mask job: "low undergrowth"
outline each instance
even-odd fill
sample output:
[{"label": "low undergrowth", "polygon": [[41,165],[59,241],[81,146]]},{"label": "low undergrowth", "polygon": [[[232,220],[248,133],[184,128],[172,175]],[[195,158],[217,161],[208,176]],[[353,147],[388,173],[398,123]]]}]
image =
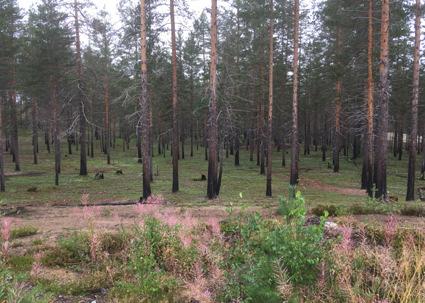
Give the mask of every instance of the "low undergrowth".
[{"label": "low undergrowth", "polygon": [[425,236],[419,232],[400,228],[394,216],[389,216],[385,227],[371,227],[348,222],[344,225],[333,225],[327,222],[327,216],[334,215],[331,208],[323,207],[316,213],[321,218],[312,224],[307,218],[307,211],[303,197],[298,191],[291,199],[280,198],[279,217],[267,218],[257,213],[233,213],[231,208],[225,219],[210,217],[205,221],[201,221],[185,212],[175,213],[157,203],[137,205],[134,210],[137,215],[134,225],[130,228],[121,227],[113,233],[98,229],[96,225],[97,210],[88,205],[88,196],[83,197],[87,204],[81,216],[87,223],[87,230],[62,237],[52,246],[39,245],[32,247],[23,255],[14,255],[9,248],[11,225],[10,220],[2,220],[2,257],[0,265],[0,302],[47,302],[57,295],[79,296],[97,294],[107,302],[315,302],[425,302],[425,253]]}]

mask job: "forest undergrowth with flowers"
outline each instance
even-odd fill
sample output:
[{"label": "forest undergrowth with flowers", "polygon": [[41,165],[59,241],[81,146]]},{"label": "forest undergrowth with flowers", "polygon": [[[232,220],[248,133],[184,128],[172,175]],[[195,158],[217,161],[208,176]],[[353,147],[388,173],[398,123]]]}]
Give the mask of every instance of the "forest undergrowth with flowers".
[{"label": "forest undergrowth with flowers", "polygon": [[326,302],[370,302],[374,303],[405,302],[425,302],[425,241],[423,233],[413,229],[401,228],[396,216],[388,216],[385,225],[379,228],[348,221],[343,225],[330,223],[326,210],[320,218],[308,215],[303,196],[298,191],[292,199],[281,198],[278,212],[270,218],[259,213],[236,211],[230,206],[224,218],[211,216],[203,221],[183,209],[179,212],[168,208],[162,196],[154,196],[143,204],[136,204],[133,209],[135,215],[132,227],[121,225],[113,232],[97,226],[103,210],[90,204],[90,196],[84,194],[81,199],[82,207],[74,214],[76,219],[86,222],[86,230],[65,234],[54,243],[35,241],[17,251],[12,234],[17,235],[13,218],[2,218],[1,227],[0,302],[59,302],[57,298],[68,298],[68,302],[79,302],[83,298],[95,299],[99,302]]}]

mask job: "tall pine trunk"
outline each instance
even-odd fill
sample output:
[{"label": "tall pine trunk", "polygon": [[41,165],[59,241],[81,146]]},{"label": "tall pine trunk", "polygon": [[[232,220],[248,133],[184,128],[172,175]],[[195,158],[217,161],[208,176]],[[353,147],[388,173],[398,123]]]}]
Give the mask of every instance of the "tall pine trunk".
[{"label": "tall pine trunk", "polygon": [[150,155],[150,141],[149,137],[150,133],[150,105],[148,89],[148,80],[147,57],[147,44],[146,21],[146,5],[145,0],[140,0],[141,13],[140,14],[141,19],[140,36],[141,66],[141,93],[140,100],[141,120],[138,127],[141,132],[143,142],[142,149],[143,178],[143,188],[142,199],[145,200],[151,195],[151,188],[150,184],[151,180],[150,171],[151,173],[150,164],[151,166]]},{"label": "tall pine trunk", "polygon": [[292,131],[291,154],[291,162],[290,181],[290,185],[294,186],[298,184],[299,173],[298,170],[299,153],[298,130],[298,88],[299,84],[298,81],[299,59],[299,0],[294,0],[294,33],[293,37],[294,41],[293,69],[293,87],[292,110]]},{"label": "tall pine trunk", "polygon": [[105,75],[103,79],[103,83],[104,103],[104,137],[105,141],[103,145],[105,154],[106,154],[107,158],[107,164],[111,164],[110,147],[110,106],[109,79],[108,75]]},{"label": "tall pine trunk", "polygon": [[367,124],[366,137],[364,149],[365,153],[363,157],[363,177],[362,188],[365,189],[370,197],[373,197],[373,176],[374,166],[373,162],[374,148],[374,93],[373,70],[373,43],[374,39],[373,30],[373,0],[369,0],[368,17],[368,69],[367,92]]},{"label": "tall pine trunk", "polygon": [[174,4],[174,0],[170,0],[170,8],[171,30],[172,57],[172,155],[172,167],[173,165],[172,174],[172,193],[179,191],[178,163],[179,151],[179,143],[178,120],[178,107],[177,84],[177,65],[176,42],[175,23]]},{"label": "tall pine trunk", "polygon": [[86,131],[86,119],[84,109],[84,103],[83,84],[82,73],[83,73],[81,56],[80,33],[79,17],[78,8],[78,4],[77,0],[74,0],[74,8],[75,30],[76,56],[77,82],[78,86],[77,99],[78,103],[79,119],[79,132],[80,154],[80,170],[79,174],[82,176],[86,176],[88,174],[87,169],[87,159],[86,144],[87,140]]},{"label": "tall pine trunk", "polygon": [[415,43],[414,54],[413,77],[413,89],[411,111],[412,118],[411,123],[410,143],[409,150],[408,178],[407,188],[406,201],[414,201],[415,199],[416,156],[417,150],[417,142],[418,120],[418,112],[419,90],[420,57],[421,19],[421,5],[420,0],[416,0],[416,6],[415,13],[416,11],[415,24]]},{"label": "tall pine trunk", "polygon": [[273,0],[270,0],[269,3],[270,7],[269,42],[269,80],[269,93],[268,97],[269,101],[268,115],[267,138],[267,165],[266,188],[266,196],[271,197],[272,195],[272,141],[272,133],[273,111],[273,62],[274,64],[273,57],[274,52],[273,47],[274,20],[273,11]]},{"label": "tall pine trunk", "polygon": [[33,164],[38,164],[38,111],[37,100],[34,96],[31,103],[32,107],[32,137],[33,157]]},{"label": "tall pine trunk", "polygon": [[59,184],[59,177],[61,170],[61,153],[60,134],[59,115],[57,95],[57,80],[51,77],[50,84],[51,104],[53,119],[52,118],[53,124],[53,132],[55,155],[55,185],[58,186]]},{"label": "tall pine trunk", "polygon": [[[340,166],[340,161],[339,156],[340,158],[341,140],[341,121],[342,99],[341,101],[342,87],[341,73],[338,69],[337,73],[337,77],[335,89],[336,94],[335,101],[335,124],[333,146],[333,172],[339,172]],[[340,64],[341,49],[341,29],[339,24],[338,26],[336,36],[336,47],[337,65],[340,69],[341,63]]]},{"label": "tall pine trunk", "polygon": [[208,169],[207,192],[208,199],[213,199],[217,197],[220,185],[218,178],[218,164],[217,160],[218,144],[217,107],[217,98],[216,94],[217,84],[217,15],[217,0],[211,0],[211,50],[210,57],[211,55],[210,72],[210,99],[208,115]]},{"label": "tall pine trunk", "polygon": [[387,148],[388,142],[387,138],[388,128],[388,122],[389,82],[389,33],[390,15],[389,0],[382,0],[381,17],[381,28],[380,51],[380,88],[379,105],[378,124],[376,154],[376,185],[377,189],[375,197],[384,201],[388,201],[387,190]]}]

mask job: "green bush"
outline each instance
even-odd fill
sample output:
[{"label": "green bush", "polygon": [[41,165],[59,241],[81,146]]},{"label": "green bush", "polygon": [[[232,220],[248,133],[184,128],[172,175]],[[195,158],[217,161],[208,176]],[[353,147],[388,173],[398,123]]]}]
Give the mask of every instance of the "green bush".
[{"label": "green bush", "polygon": [[90,255],[89,238],[87,233],[78,233],[76,232],[71,235],[66,237],[63,237],[58,240],[58,245],[47,252],[44,256],[42,260],[43,264],[49,266],[63,266],[76,265],[90,261]]},{"label": "green bush", "polygon": [[178,227],[170,227],[153,218],[149,217],[145,219],[143,227],[136,228],[130,249],[129,266],[130,264],[129,273],[130,279],[119,281],[115,286],[113,291],[114,295],[131,302],[137,302],[141,299],[151,302],[157,302],[174,296],[184,275],[190,273],[197,258],[196,250],[192,247],[187,248],[183,246],[178,236]]},{"label": "green bush", "polygon": [[276,264],[280,264],[287,272],[291,284],[295,286],[313,286],[316,281],[319,265],[325,256],[327,249],[323,240],[324,230],[324,217],[322,217],[320,225],[305,226],[306,209],[304,199],[299,191],[293,199],[286,200],[282,198],[279,210],[286,220],[287,224],[277,223],[276,221],[264,220],[260,214],[253,214],[246,217],[241,215],[232,221],[226,221],[224,231],[227,240],[232,242],[225,254],[223,264],[223,269],[226,273],[226,282],[220,297],[220,301],[231,302],[238,299],[244,302],[283,302],[277,287],[279,282],[276,274]]}]

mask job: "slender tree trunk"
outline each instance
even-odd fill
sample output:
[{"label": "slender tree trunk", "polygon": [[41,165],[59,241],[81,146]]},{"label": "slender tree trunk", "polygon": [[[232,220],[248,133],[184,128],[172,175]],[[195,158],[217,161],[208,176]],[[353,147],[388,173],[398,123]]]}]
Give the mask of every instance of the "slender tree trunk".
[{"label": "slender tree trunk", "polygon": [[172,185],[172,192],[174,193],[179,191],[178,163],[179,149],[178,118],[177,114],[178,108],[177,85],[177,65],[176,42],[175,23],[174,4],[174,0],[170,0],[170,8],[171,30],[172,57],[172,106],[173,110],[172,117],[172,150],[173,154],[172,161],[173,170],[172,174],[173,178]]},{"label": "slender tree trunk", "polygon": [[368,17],[368,69],[367,92],[367,125],[365,145],[364,149],[365,153],[363,157],[363,173],[364,177],[363,184],[362,188],[365,189],[370,197],[373,197],[373,183],[374,161],[373,157],[374,153],[374,93],[373,70],[373,43],[374,39],[373,28],[373,0],[369,0]]},{"label": "slender tree trunk", "polygon": [[414,54],[413,77],[413,88],[412,101],[411,114],[412,114],[409,153],[408,175],[407,192],[406,197],[406,201],[415,201],[415,195],[416,162],[417,144],[418,116],[419,87],[420,65],[420,60],[421,16],[421,5],[420,0],[416,0],[416,6],[415,13],[416,11],[415,22],[415,43]]},{"label": "slender tree trunk", "polygon": [[76,37],[75,35],[76,49],[76,58],[77,78],[78,88],[77,96],[79,115],[79,132],[80,154],[80,175],[85,176],[88,174],[87,169],[87,161],[86,142],[87,138],[86,131],[86,119],[84,109],[84,97],[82,92],[83,88],[82,73],[83,73],[81,56],[80,35],[79,17],[78,8],[78,0],[74,0],[74,9],[75,29]]},{"label": "slender tree trunk", "polygon": [[234,155],[234,162],[235,166],[239,166],[240,164],[240,137],[239,130],[236,130],[234,141],[234,146],[235,150]]},{"label": "slender tree trunk", "polygon": [[388,125],[388,113],[389,91],[389,35],[390,11],[389,0],[382,0],[381,16],[381,32],[380,55],[380,88],[379,109],[378,122],[377,145],[377,150],[376,150],[378,157],[376,157],[377,167],[376,183],[377,190],[375,196],[379,199],[386,201],[388,200],[387,193],[387,148],[388,143],[387,139]]},{"label": "slender tree trunk", "polygon": [[38,119],[37,110],[38,112],[37,100],[34,96],[32,99],[32,137],[33,157],[33,164],[38,164]]},{"label": "slender tree trunk", "polygon": [[142,140],[141,135],[142,137],[141,131],[142,133],[141,127],[138,125],[136,128],[136,143],[137,147],[138,163],[143,163],[142,158],[143,160],[142,151]]},{"label": "slender tree trunk", "polygon": [[299,153],[298,130],[298,86],[299,54],[299,0],[294,0],[294,37],[293,35],[294,43],[293,70],[293,91],[292,114],[292,131],[291,154],[291,160],[290,183],[291,186],[295,186],[298,184],[299,174],[298,169]]},{"label": "slender tree trunk", "polygon": [[402,123],[403,117],[400,117],[399,129],[398,134],[397,146],[397,150],[398,160],[401,161],[402,159],[403,152],[404,138],[403,121]]},{"label": "slender tree trunk", "polygon": [[104,101],[104,141],[104,151],[107,157],[107,164],[111,164],[110,147],[110,105],[109,84],[109,78],[106,74],[103,79]]},{"label": "slender tree trunk", "polygon": [[[339,172],[340,165],[339,160],[341,145],[341,118],[342,102],[341,98],[342,88],[342,82],[340,72],[339,70],[338,73],[336,84],[335,110],[335,125],[333,145],[333,168],[334,172]],[[338,24],[336,42],[337,61],[337,65],[339,66],[341,65],[340,61],[341,51],[341,29]]]},{"label": "slender tree trunk", "polygon": [[269,86],[269,94],[268,98],[269,103],[268,114],[267,140],[267,165],[266,188],[266,196],[271,197],[272,195],[272,151],[273,153],[272,144],[272,133],[273,111],[273,66],[274,62],[273,58],[274,52],[273,46],[274,22],[274,17],[273,0],[270,0],[269,3],[270,7],[269,40]]},{"label": "slender tree trunk", "polygon": [[0,98],[0,192],[5,192],[5,184],[4,165],[4,158],[3,153],[5,141],[4,142],[4,137],[3,118],[3,99],[1,95]]},{"label": "slender tree trunk", "polygon": [[194,87],[194,78],[192,74],[191,75],[190,80],[191,82],[190,87],[191,91],[190,96],[190,157],[193,157],[194,155],[194,142],[193,123],[193,105],[195,100]]},{"label": "slender tree trunk", "polygon": [[150,175],[150,167],[151,163],[149,157],[150,142],[149,138],[150,132],[149,133],[150,125],[150,104],[148,88],[148,78],[147,55],[147,43],[146,20],[146,4],[145,0],[140,0],[140,5],[141,9],[140,14],[141,19],[140,34],[141,80],[141,93],[140,100],[141,120],[139,124],[141,129],[141,134],[143,143],[142,148],[143,179],[143,188],[142,199],[144,200],[151,196],[151,188],[150,184],[151,180]]},{"label": "slender tree trunk", "polygon": [[211,0],[211,50],[210,57],[211,55],[210,72],[210,99],[208,115],[208,149],[209,153],[208,158],[208,169],[207,192],[208,199],[213,199],[217,197],[219,190],[218,169],[217,154],[218,142],[217,109],[217,98],[216,94],[217,84],[217,21],[217,0]]},{"label": "slender tree trunk", "polygon": [[61,169],[61,152],[60,137],[59,114],[58,108],[57,91],[57,79],[51,79],[50,81],[51,89],[50,87],[51,93],[51,105],[53,117],[53,135],[54,139],[55,157],[55,185],[58,186],[59,184],[59,177]]},{"label": "slender tree trunk", "polygon": [[13,78],[11,86],[12,87],[10,91],[9,92],[10,114],[11,137],[11,145],[13,153],[13,158],[15,165],[15,171],[20,171],[20,159],[19,150],[18,127],[17,113],[16,104],[16,96],[15,85],[16,87],[15,81],[16,83],[15,77],[15,73],[14,71],[12,76]]}]

